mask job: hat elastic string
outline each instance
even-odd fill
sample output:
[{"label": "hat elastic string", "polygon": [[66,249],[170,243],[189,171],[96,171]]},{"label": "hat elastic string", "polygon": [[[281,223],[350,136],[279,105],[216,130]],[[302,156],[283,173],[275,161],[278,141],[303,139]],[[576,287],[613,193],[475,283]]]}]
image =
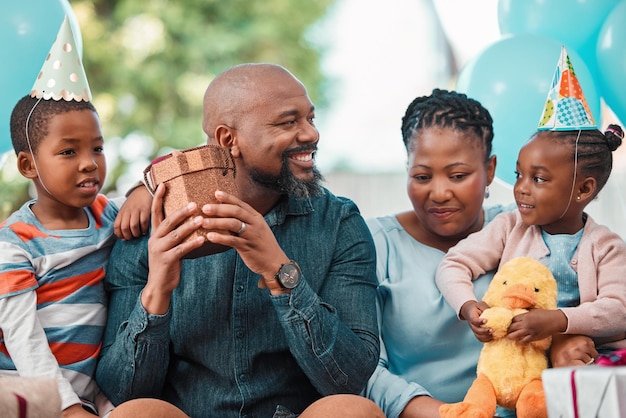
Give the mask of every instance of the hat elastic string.
[{"label": "hat elastic string", "polygon": [[36,107],[43,98],[43,94],[33,106],[28,115],[26,119],[25,134],[27,142],[33,161],[34,167],[41,184],[44,189],[48,194],[52,195],[52,194],[45,185],[42,177],[39,171],[37,166],[36,159],[29,136],[29,122],[32,115]]},{"label": "hat elastic string", "polygon": [[572,200],[576,183],[577,175],[577,165],[578,155],[577,151],[579,139],[581,134],[581,130],[579,130],[578,133],[575,143],[574,169],[573,181],[572,184],[570,196],[568,200],[568,203],[564,211],[560,217],[558,219],[564,218],[563,217],[569,209],[571,205]]}]

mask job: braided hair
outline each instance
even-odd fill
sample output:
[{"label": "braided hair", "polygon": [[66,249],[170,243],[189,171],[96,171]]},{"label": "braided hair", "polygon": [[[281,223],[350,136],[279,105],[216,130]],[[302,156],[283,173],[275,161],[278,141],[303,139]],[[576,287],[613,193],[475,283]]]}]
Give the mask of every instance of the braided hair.
[{"label": "braided hair", "polygon": [[566,144],[571,150],[571,161],[577,163],[577,171],[581,177],[592,177],[597,181],[596,195],[600,192],[607,182],[611,172],[613,163],[612,152],[616,150],[621,144],[624,137],[624,132],[620,125],[614,124],[610,124],[607,128],[604,133],[597,129],[591,130],[541,131],[536,132],[533,137],[540,135],[544,136],[552,140],[557,144]]},{"label": "braided hair", "polygon": [[418,97],[409,105],[403,118],[401,130],[403,139],[407,152],[411,152],[413,145],[412,139],[415,133],[423,129],[434,127],[441,127],[450,128],[461,131],[472,131],[485,147],[485,162],[491,157],[493,134],[493,121],[489,111],[476,100],[468,97],[462,93],[440,89],[434,89],[430,95]]},{"label": "braided hair", "polygon": [[[23,151],[29,153],[29,141],[34,153],[37,153],[37,148],[41,141],[48,133],[48,126],[50,119],[54,116],[71,111],[90,110],[97,113],[95,108],[91,102],[70,100],[72,101],[60,100],[42,100],[26,95],[19,100],[13,109],[10,120],[10,131],[13,147],[16,155]],[[26,122],[30,113],[30,118],[28,121],[28,139],[26,136]]]}]

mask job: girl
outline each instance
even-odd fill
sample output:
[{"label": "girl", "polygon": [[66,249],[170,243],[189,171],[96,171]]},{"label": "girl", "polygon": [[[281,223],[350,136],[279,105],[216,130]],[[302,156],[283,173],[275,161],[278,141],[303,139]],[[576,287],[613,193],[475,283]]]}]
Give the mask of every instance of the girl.
[{"label": "girl", "polygon": [[441,263],[437,273],[437,285],[448,302],[462,319],[466,319],[479,341],[491,340],[491,329],[481,328],[480,314],[487,306],[476,301],[471,280],[517,256],[528,256],[541,260],[550,268],[558,283],[558,310],[533,309],[529,312],[515,317],[509,329],[509,338],[525,343],[545,338],[554,334],[580,334],[593,337],[600,349],[625,348],[626,308],[626,245],[621,237],[595,222],[584,210],[606,184],[612,168],[612,153],[621,143],[625,133],[619,125],[609,125],[604,134],[597,130],[538,131],[521,150],[518,157],[514,195],[518,210],[498,216],[490,225],[452,248]]}]

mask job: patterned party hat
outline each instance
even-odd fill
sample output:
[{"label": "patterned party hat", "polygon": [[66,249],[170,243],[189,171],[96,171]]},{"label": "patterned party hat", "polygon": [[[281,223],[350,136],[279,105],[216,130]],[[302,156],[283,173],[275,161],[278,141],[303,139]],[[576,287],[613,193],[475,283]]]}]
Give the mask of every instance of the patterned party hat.
[{"label": "patterned party hat", "polygon": [[30,95],[35,98],[52,99],[56,101],[63,99],[67,101],[91,101],[92,97],[86,76],[80,59],[71,27],[66,15],[54,42],[31,91]]},{"label": "patterned party hat", "polygon": [[567,52],[564,45],[561,50],[561,54],[544,107],[542,115],[538,126],[538,130],[570,130],[597,129],[594,120]]}]

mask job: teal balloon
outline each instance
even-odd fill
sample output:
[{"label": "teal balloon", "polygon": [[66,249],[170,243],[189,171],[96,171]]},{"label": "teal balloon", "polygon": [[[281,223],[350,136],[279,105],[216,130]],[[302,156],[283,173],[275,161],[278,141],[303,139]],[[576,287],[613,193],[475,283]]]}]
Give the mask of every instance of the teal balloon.
[{"label": "teal balloon", "polygon": [[498,0],[498,22],[500,31],[503,35],[510,34],[532,34],[550,37],[566,45],[568,50],[572,49],[580,53],[580,48],[587,44],[590,39],[596,39],[606,18],[611,11],[621,0]]},{"label": "teal balloon", "polygon": [[3,47],[3,62],[0,68],[0,90],[2,97],[0,101],[0,154],[12,149],[10,134],[10,116],[14,106],[20,98],[29,93],[56,38],[57,34],[66,15],[74,33],[78,50],[82,53],[82,40],[79,24],[68,0],[5,0],[0,7],[0,37]]},{"label": "teal balloon", "polygon": [[500,32],[505,35],[528,34],[551,37],[564,45],[570,53],[575,52],[582,58],[595,79],[599,76],[596,59],[596,44],[601,29],[608,15],[621,0],[499,0],[497,13]]},{"label": "teal balloon", "polygon": [[[496,177],[510,185],[515,183],[515,169],[518,153],[521,147],[530,137],[536,131],[558,62],[561,50],[561,43],[551,38],[542,36],[524,34],[505,37],[490,45],[467,63],[461,70],[454,88],[481,102],[490,112],[494,120],[494,134],[493,151],[497,156]],[[582,59],[574,52],[567,51],[595,121],[599,123],[600,113],[600,99],[592,76]]]},{"label": "teal balloon", "polygon": [[622,124],[626,124],[626,1],[621,1],[614,9],[607,18],[602,28],[598,38],[596,51],[597,57],[599,77],[598,84],[600,94],[609,108],[613,111]]}]

